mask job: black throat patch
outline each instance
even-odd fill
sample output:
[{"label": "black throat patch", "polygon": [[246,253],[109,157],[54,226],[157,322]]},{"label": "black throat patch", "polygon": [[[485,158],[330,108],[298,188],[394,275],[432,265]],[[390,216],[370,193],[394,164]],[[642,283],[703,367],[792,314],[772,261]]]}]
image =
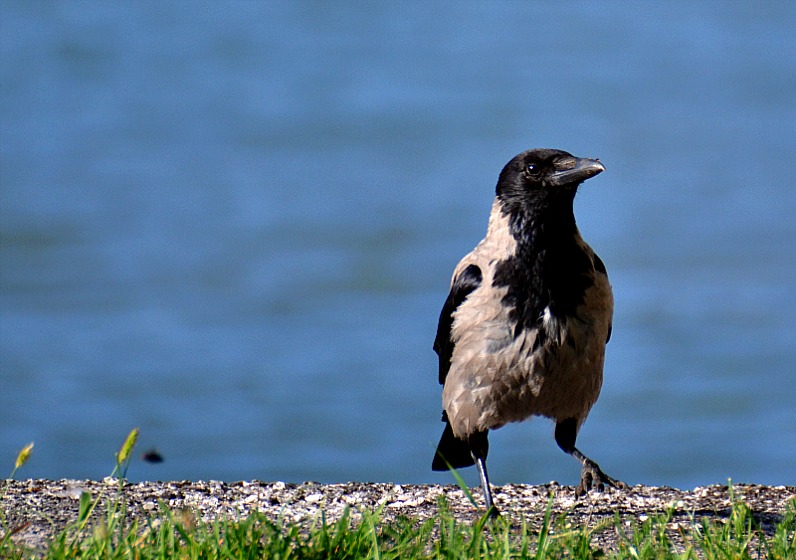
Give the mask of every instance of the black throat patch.
[{"label": "black throat patch", "polygon": [[[509,288],[501,303],[510,309],[510,319],[516,322],[514,333],[515,337],[522,333],[524,329],[535,329],[541,326],[545,308],[549,307],[551,315],[562,319],[574,315],[577,308],[583,301],[585,292],[593,283],[593,265],[588,255],[577,243],[577,230],[571,209],[568,213],[552,215],[536,214],[529,215],[524,212],[509,212],[511,233],[517,243],[516,254],[496,264],[493,282],[493,288]],[[544,329],[540,329],[537,342],[542,343]]]}]

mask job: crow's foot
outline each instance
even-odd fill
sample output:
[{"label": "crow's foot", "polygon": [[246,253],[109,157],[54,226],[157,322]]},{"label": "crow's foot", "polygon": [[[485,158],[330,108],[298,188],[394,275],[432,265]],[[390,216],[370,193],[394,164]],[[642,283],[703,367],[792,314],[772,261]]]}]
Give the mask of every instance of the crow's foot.
[{"label": "crow's foot", "polygon": [[608,486],[618,489],[624,490],[628,488],[627,484],[617,480],[605,474],[600,468],[598,464],[593,461],[586,459],[583,464],[581,476],[581,481],[575,491],[577,497],[583,496],[592,489],[601,492]]}]

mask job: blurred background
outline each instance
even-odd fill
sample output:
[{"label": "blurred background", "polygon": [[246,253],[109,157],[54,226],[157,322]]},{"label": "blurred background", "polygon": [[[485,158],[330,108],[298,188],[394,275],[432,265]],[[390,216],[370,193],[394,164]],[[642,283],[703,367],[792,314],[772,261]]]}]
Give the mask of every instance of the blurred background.
[{"label": "blurred background", "polygon": [[[612,475],[632,483],[688,487],[728,481],[793,485],[796,460],[796,49],[796,4],[789,2],[171,2],[3,2],[0,19],[0,475],[10,473],[18,449],[35,440],[34,456],[16,477],[98,478],[111,473],[114,454],[132,427],[142,429],[131,480],[238,479],[453,483],[450,473],[431,473],[429,464],[443,426],[433,338],[454,265],[483,237],[498,172],[514,154],[532,147],[552,147],[603,160],[608,171],[584,185],[575,205],[579,228],[607,264],[617,303],[602,395],[579,436],[579,446]],[[552,422],[539,418],[494,432],[489,465],[494,483],[578,482],[579,465],[555,446]],[[164,457],[161,464],[144,463],[139,455],[154,448]]]}]

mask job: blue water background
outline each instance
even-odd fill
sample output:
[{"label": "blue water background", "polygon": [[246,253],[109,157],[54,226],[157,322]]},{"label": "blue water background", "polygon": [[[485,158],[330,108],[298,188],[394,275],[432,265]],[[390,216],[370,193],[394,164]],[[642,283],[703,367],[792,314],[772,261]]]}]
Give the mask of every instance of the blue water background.
[{"label": "blue water background", "polygon": [[[452,482],[452,476],[428,468],[440,430],[440,393],[432,342],[453,267],[483,235],[498,171],[511,156],[529,147],[555,147],[602,159],[608,171],[584,185],[575,204],[579,228],[608,266],[617,304],[603,392],[579,436],[580,448],[625,481],[685,487],[732,480],[776,484],[796,483],[796,4],[791,2],[4,2],[0,4],[0,475],[10,471],[18,449],[35,440],[34,454],[17,477],[103,477],[111,472],[114,454],[131,427],[142,429],[130,479]],[[555,446],[549,420],[536,419],[493,433],[489,467],[495,483],[577,482],[579,465]],[[165,457],[162,464],[143,463],[137,455],[154,447]]]}]

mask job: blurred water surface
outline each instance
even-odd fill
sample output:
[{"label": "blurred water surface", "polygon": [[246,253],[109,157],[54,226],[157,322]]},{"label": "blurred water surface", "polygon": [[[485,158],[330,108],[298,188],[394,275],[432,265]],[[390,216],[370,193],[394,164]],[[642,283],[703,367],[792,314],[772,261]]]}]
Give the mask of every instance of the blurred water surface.
[{"label": "blurred water surface", "polygon": [[[615,289],[616,311],[602,394],[578,441],[609,473],[628,481],[684,487],[733,480],[793,485],[796,460],[796,190],[793,178],[796,135],[796,7],[793,2],[660,2],[325,3],[1,2],[0,29],[0,468],[10,472],[17,449],[35,440],[35,453],[20,477],[100,477],[110,473],[114,453],[131,427],[141,427],[140,451],[157,447],[166,462],[131,464],[131,479],[181,479],[451,482],[451,475],[429,471],[439,430],[440,396],[432,342],[453,266],[483,235],[498,171],[509,158],[529,147],[555,147],[604,160],[608,171],[585,185],[575,205],[580,229],[606,263]],[[494,482],[576,482],[580,469],[553,442],[551,422],[537,419],[494,433],[490,463]]]}]

